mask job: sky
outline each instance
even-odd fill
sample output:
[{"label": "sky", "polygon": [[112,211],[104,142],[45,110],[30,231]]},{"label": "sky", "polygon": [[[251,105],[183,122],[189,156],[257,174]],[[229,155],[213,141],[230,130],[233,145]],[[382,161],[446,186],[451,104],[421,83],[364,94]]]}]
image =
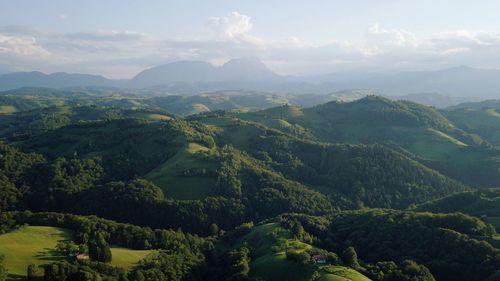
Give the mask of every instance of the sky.
[{"label": "sky", "polygon": [[65,72],[99,74],[111,78],[129,78],[146,68],[178,60],[200,60],[220,65],[232,58],[253,57],[260,59],[272,70],[280,74],[297,75],[314,75],[330,73],[392,73],[402,71],[434,70],[464,65],[481,68],[500,68],[500,1],[486,0],[414,0],[351,0],[347,1],[293,0],[204,0],[160,1],[98,0],[76,1],[48,0],[0,0],[0,73],[19,71]]}]

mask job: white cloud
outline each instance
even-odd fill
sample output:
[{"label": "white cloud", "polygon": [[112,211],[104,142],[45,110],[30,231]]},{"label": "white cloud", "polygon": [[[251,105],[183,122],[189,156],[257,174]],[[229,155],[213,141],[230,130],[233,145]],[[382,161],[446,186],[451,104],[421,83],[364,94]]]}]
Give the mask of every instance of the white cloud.
[{"label": "white cloud", "polygon": [[40,60],[51,58],[52,54],[41,46],[34,37],[16,36],[9,35],[0,33],[0,54],[6,57],[10,56],[14,57],[23,58],[32,58]]},{"label": "white cloud", "polygon": [[236,39],[241,36],[249,32],[252,28],[251,17],[241,14],[237,12],[233,12],[228,15],[223,17],[212,17],[208,18],[209,25],[215,30],[218,36],[225,39]]},{"label": "white cloud", "polygon": [[346,71],[388,71],[434,69],[463,65],[482,67],[500,68],[500,35],[491,33],[457,30],[430,34],[423,37],[406,30],[385,27],[377,23],[368,27],[364,33],[364,39],[357,43],[333,38],[323,44],[313,44],[296,37],[267,39],[253,34],[252,18],[237,12],[233,12],[225,16],[208,18],[208,25],[214,32],[213,36],[202,38],[159,38],[142,32],[106,30],[61,34],[20,26],[10,26],[0,27],[0,68],[53,71],[89,72],[103,74],[112,77],[130,77],[143,68],[175,60],[200,60],[221,63],[235,57],[254,56],[261,59],[277,71],[290,74],[299,74]]},{"label": "white cloud", "polygon": [[226,16],[220,17],[208,17],[208,24],[213,30],[217,39],[227,41],[225,40],[237,42],[245,44],[251,44],[260,48],[263,48],[266,43],[263,39],[249,34],[253,26],[251,21],[251,17],[239,13],[235,11]]}]

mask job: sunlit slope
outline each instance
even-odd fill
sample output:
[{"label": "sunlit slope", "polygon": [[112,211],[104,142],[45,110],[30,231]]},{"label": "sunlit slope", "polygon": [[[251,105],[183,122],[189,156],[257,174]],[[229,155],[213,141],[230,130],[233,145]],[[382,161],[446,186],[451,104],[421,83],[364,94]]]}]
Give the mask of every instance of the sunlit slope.
[{"label": "sunlit slope", "polygon": [[406,156],[381,145],[345,144],[331,144],[302,139],[262,125],[254,122],[243,121],[230,116],[209,116],[198,120],[217,127],[216,138],[220,146],[229,144],[248,153],[254,157],[262,161],[288,178],[303,183],[335,198],[341,202],[345,199],[355,205],[360,204],[373,207],[402,207],[418,202],[423,202],[432,198],[436,198],[465,189],[463,185],[450,179]]},{"label": "sunlit slope", "polygon": [[[500,185],[500,168],[499,151],[484,146],[481,137],[458,127],[439,112],[433,108],[405,101],[392,101],[378,96],[369,96],[362,99],[348,103],[332,102],[309,108],[294,108],[286,106],[250,113],[238,114],[239,118],[261,123],[300,137],[309,134],[322,141],[338,143],[365,144],[380,143],[408,153],[420,162],[471,185],[490,186]],[[286,130],[275,120],[284,120],[289,124],[302,130]],[[299,109],[302,114],[295,114]],[[480,166],[483,171],[479,171]]]},{"label": "sunlit slope", "polygon": [[164,193],[168,196],[178,199],[202,199],[212,194],[214,185],[216,180],[214,176],[215,170],[219,167],[219,163],[214,159],[210,159],[210,149],[202,145],[195,143],[189,143],[175,154],[175,155],[153,170],[144,176],[151,181],[163,189]]}]

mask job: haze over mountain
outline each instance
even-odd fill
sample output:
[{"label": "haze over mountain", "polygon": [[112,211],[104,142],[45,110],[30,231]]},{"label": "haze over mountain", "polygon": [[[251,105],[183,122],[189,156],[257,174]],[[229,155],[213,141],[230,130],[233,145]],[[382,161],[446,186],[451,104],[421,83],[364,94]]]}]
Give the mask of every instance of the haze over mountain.
[{"label": "haze over mountain", "polygon": [[120,86],[120,80],[111,80],[99,75],[81,74],[73,74],[61,72],[49,74],[36,71],[32,72],[19,72],[0,75],[0,90],[7,90],[25,87],[36,87],[61,88],[83,86],[109,86],[113,87]]},{"label": "haze over mountain", "polygon": [[432,105],[445,106],[454,105],[462,101],[471,101],[481,98],[500,98],[500,70],[494,69],[480,69],[463,66],[434,71],[402,72],[394,74],[335,74],[316,76],[284,76],[271,71],[266,65],[256,58],[242,58],[231,60],[220,66],[215,66],[209,63],[200,61],[178,61],[150,68],[140,72],[130,80],[115,80],[96,75],[60,73],[46,74],[39,72],[22,72],[0,75],[0,90],[7,90],[24,87],[45,87],[58,88],[90,86],[128,88],[136,89],[154,87],[166,93],[177,93],[192,94],[210,91],[242,89],[296,94],[313,93],[325,93],[345,89],[368,89],[384,95],[401,97],[407,95],[421,102],[420,97],[414,95],[428,93],[435,93],[441,95],[440,102]]},{"label": "haze over mountain", "polygon": [[180,61],[158,66],[142,71],[129,81],[129,86],[139,88],[148,87],[177,82],[232,82],[236,81],[243,82],[260,82],[281,80],[283,77],[273,72],[263,63],[259,60],[254,58],[245,58],[243,59],[233,59],[218,67],[206,62],[198,61]]}]

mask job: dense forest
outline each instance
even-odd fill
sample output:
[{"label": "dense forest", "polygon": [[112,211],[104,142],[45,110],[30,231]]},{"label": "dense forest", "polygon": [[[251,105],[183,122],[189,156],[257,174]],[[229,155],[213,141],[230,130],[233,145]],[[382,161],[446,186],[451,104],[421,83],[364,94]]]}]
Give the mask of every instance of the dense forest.
[{"label": "dense forest", "polygon": [[[382,281],[481,280],[500,280],[500,239],[495,230],[500,226],[500,153],[496,131],[499,116],[494,109],[468,105],[440,110],[407,101],[392,101],[375,95],[348,102],[335,101],[304,108],[297,105],[279,105],[290,102],[248,93],[228,94],[223,100],[232,102],[230,106],[222,106],[221,94],[181,97],[146,97],[131,93],[112,93],[83,90],[21,89],[0,94],[0,178],[0,255],[0,280],[15,280],[5,237],[44,227],[68,233],[51,251],[59,258],[19,265],[29,280],[256,280],[378,280]],[[120,266],[123,249],[130,255],[147,252],[128,267]],[[190,111],[201,100],[214,106],[206,110]],[[169,107],[180,108],[181,101],[189,105],[186,113],[172,112]]]}]

